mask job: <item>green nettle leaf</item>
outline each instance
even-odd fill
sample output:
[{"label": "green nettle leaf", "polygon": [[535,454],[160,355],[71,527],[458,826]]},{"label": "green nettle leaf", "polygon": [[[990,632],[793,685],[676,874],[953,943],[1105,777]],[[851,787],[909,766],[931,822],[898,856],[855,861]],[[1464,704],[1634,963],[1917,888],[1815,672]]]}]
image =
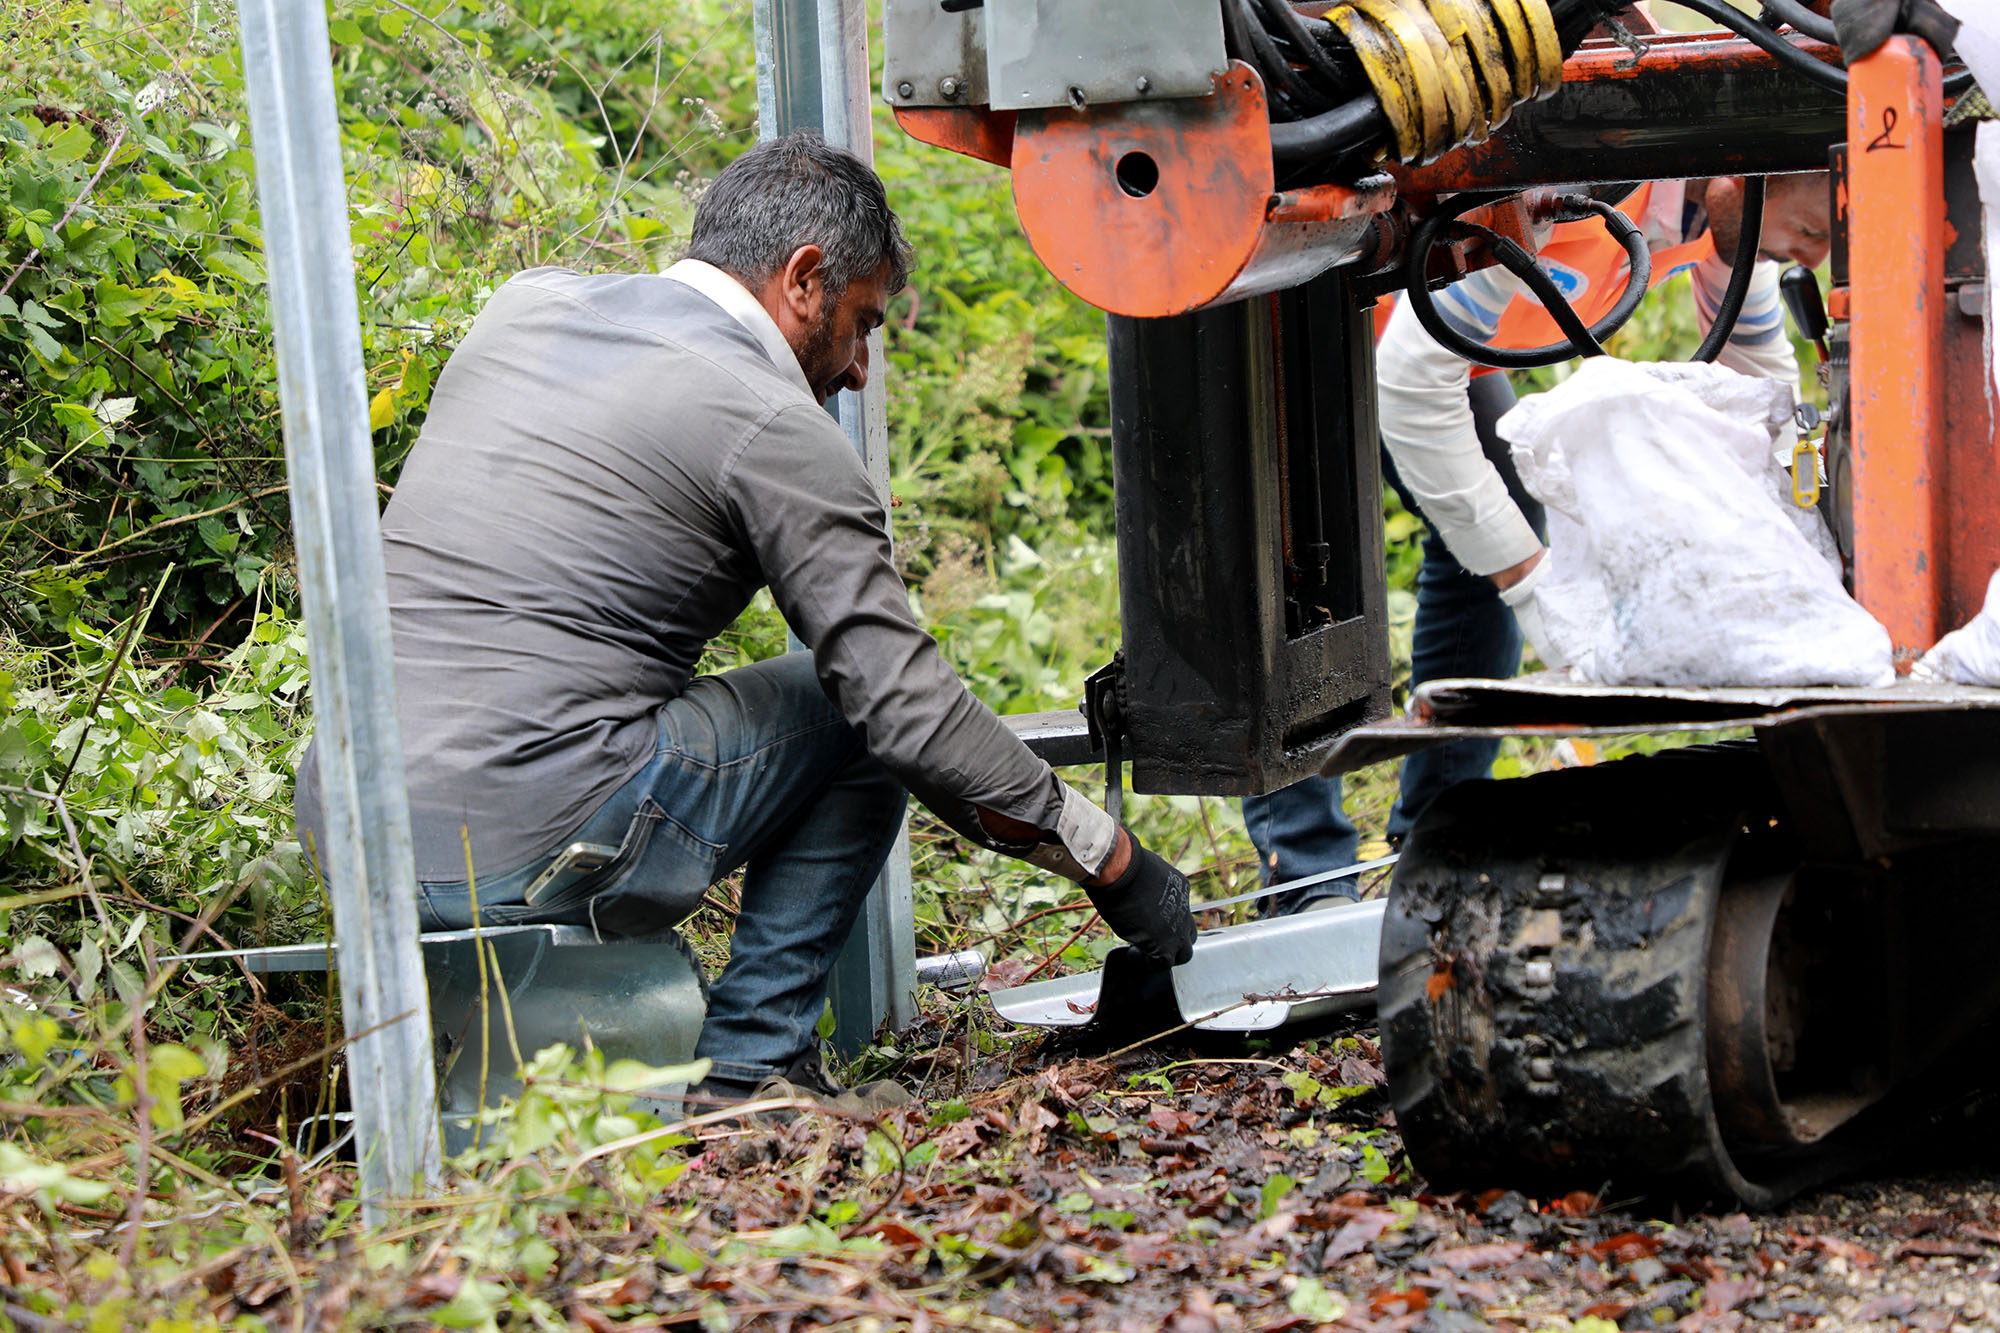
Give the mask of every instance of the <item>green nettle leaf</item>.
[{"label": "green nettle leaf", "polygon": [[61,964],[61,956],[53,944],[44,937],[31,935],[21,940],[15,952],[15,969],[21,977],[30,979],[55,975]]},{"label": "green nettle leaf", "polygon": [[497,1329],[496,1315],[503,1306],[506,1296],[505,1288],[495,1283],[467,1279],[448,1302],[428,1312],[429,1319],[445,1328],[478,1329]]},{"label": "green nettle leaf", "polygon": [[45,150],[52,160],[65,164],[77,162],[90,154],[95,146],[95,139],[88,127],[82,124],[72,124],[49,143]]},{"label": "green nettle leaf", "polygon": [[100,327],[110,329],[121,328],[129,324],[152,307],[160,289],[145,290],[137,289],[107,280],[97,284],[94,290],[94,318]]},{"label": "green nettle leaf", "polygon": [[266,272],[261,264],[243,255],[230,250],[218,247],[204,255],[203,263],[210,271],[230,276],[248,284],[261,285],[266,281]]},{"label": "green nettle leaf", "polygon": [[176,1132],[185,1123],[181,1100],[181,1086],[186,1080],[206,1074],[205,1062],[196,1054],[182,1045],[165,1043],[149,1048],[147,1064],[147,1088],[152,1101],[151,1118],[155,1126],[163,1132]]},{"label": "green nettle leaf", "polygon": [[29,344],[44,361],[53,364],[61,362],[65,355],[64,348],[39,327],[28,325],[24,330]]},{"label": "green nettle leaf", "polygon": [[213,552],[223,555],[234,554],[240,542],[241,534],[223,523],[219,517],[210,516],[197,521],[196,528],[201,540]]}]

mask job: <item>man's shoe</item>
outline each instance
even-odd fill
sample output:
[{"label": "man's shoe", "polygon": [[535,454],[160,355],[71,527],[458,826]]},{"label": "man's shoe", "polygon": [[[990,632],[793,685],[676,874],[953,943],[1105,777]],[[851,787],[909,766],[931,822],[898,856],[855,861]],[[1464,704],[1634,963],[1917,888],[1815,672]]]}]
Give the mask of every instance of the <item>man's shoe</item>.
[{"label": "man's shoe", "polygon": [[909,1091],[891,1080],[875,1080],[851,1089],[843,1086],[826,1068],[821,1051],[815,1046],[796,1058],[782,1073],[772,1075],[753,1085],[715,1078],[707,1079],[689,1089],[688,1096],[691,1101],[735,1102],[786,1099],[805,1101],[855,1114],[873,1115],[911,1103],[914,1099]]}]

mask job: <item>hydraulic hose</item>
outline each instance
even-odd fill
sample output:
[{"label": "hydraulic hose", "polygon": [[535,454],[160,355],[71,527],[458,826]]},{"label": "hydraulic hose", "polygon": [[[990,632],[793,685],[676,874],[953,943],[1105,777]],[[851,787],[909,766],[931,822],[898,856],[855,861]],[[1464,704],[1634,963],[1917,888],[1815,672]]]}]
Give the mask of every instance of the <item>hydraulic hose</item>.
[{"label": "hydraulic hose", "polygon": [[[1565,32],[1618,0],[1341,0],[1320,20],[1301,17],[1287,0],[1224,0],[1223,15],[1230,54],[1255,66],[1270,89],[1276,160],[1281,167],[1297,168],[1378,145],[1403,162],[1428,161],[1462,144],[1482,142],[1506,120],[1517,103],[1553,94],[1560,85]],[[1360,97],[1375,104],[1366,115],[1353,104]],[[1298,123],[1302,129],[1278,133],[1285,123]]]},{"label": "hydraulic hose", "polygon": [[1627,253],[1629,268],[1627,284],[1611,310],[1595,324],[1586,326],[1557,286],[1523,248],[1486,228],[1461,223],[1487,238],[1499,260],[1531,289],[1566,336],[1566,341],[1528,349],[1498,348],[1463,335],[1444,320],[1426,283],[1429,255],[1445,229],[1471,210],[1497,201],[1497,196],[1471,194],[1452,199],[1445,208],[1419,226],[1409,245],[1404,266],[1407,299],[1420,323],[1436,341],[1467,361],[1507,369],[1525,369],[1557,364],[1577,356],[1604,355],[1602,343],[1630,319],[1651,284],[1651,253],[1638,227],[1613,205],[1583,196],[1565,198],[1564,204],[1598,215]]},{"label": "hydraulic hose", "polygon": [[1389,135],[1389,124],[1373,95],[1364,94],[1344,105],[1307,119],[1272,123],[1270,130],[1274,162],[1281,172],[1295,167],[1338,157],[1374,144]]},{"label": "hydraulic hose", "polygon": [[1835,43],[1837,39],[1832,21],[1815,13],[1799,0],[1763,0],[1763,6],[1766,13],[1808,37],[1821,42]]},{"label": "hydraulic hose", "polygon": [[1827,65],[1792,44],[1750,15],[1736,8],[1725,0],[1675,0],[1673,1],[1712,20],[1763,49],[1784,65],[1821,86],[1844,95],[1848,84],[1845,70]]},{"label": "hydraulic hose", "polygon": [[1732,272],[1710,330],[1692,359],[1701,362],[1714,362],[1733,332],[1745,302],[1754,267],[1758,261],[1766,188],[1764,177],[1752,176],[1744,179],[1741,222],[1737,245],[1732,260]]},{"label": "hydraulic hose", "polygon": [[[1299,60],[1335,88],[1344,88],[1350,85],[1349,72],[1341,68],[1288,0],[1257,0],[1266,17],[1277,29],[1277,33],[1292,50]],[[1323,20],[1311,20],[1315,29],[1330,36],[1334,29]]]},{"label": "hydraulic hose", "polygon": [[[1824,87],[1845,94],[1847,83],[1846,71],[1818,61],[1725,0],[1673,0],[1678,4],[1704,15],[1764,49],[1790,68]],[[1817,18],[1795,0],[1767,0],[1767,8],[1804,35],[1828,43],[1837,40],[1828,20],[1818,20],[1813,30],[1804,26],[1792,16],[1796,10],[1799,18]],[[1956,97],[1975,82],[1970,69],[1963,69],[1942,79],[1945,92]],[[1952,53],[1932,42],[1941,59],[1951,59]]]}]

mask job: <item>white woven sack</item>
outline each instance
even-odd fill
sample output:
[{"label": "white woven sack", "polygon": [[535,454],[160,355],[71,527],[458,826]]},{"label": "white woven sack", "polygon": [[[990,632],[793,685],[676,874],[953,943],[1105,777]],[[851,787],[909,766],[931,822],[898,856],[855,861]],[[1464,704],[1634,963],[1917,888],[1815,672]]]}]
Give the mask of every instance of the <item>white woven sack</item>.
[{"label": "white woven sack", "polygon": [[1645,365],[1594,357],[1557,388],[1525,399],[1498,423],[1527,489],[1550,508],[1551,571],[1535,592],[1545,628],[1578,679],[1618,685],[1731,686],[1885,686],[1894,680],[1888,634],[1843,589],[1819,515],[1781,500],[1773,455],[1790,415],[1787,388],[1712,365]]}]

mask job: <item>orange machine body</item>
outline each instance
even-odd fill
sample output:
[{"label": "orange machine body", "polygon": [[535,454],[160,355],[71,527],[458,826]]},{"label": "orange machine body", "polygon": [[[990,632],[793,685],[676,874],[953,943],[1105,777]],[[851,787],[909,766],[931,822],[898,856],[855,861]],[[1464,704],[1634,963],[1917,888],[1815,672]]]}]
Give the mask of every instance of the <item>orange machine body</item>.
[{"label": "orange machine body", "polygon": [[[1109,313],[1145,318],[1177,315],[1295,286],[1336,265],[1364,275],[1396,262],[1409,226],[1437,196],[1461,190],[1516,188],[1573,180],[1640,179],[1825,168],[1825,124],[1837,123],[1839,100],[1779,70],[1749,43],[1708,34],[1653,36],[1642,54],[1590,43],[1565,63],[1565,98],[1522,110],[1535,127],[1351,184],[1281,190],[1272,170],[1265,91],[1255,71],[1233,63],[1209,98],[1012,112],[976,108],[898,108],[898,120],[913,137],[1010,168],[1020,220],[1038,255],[1066,288]],[[1847,167],[1838,202],[1848,230],[1849,281],[1828,302],[1853,348],[1847,422],[1852,471],[1842,482],[1855,593],[1888,628],[1902,667],[1977,610],[2000,557],[2000,456],[1987,399],[1982,321],[1962,316],[1945,265],[1959,239],[1946,221],[1942,84],[1937,56],[1917,38],[1899,36],[1849,70]],[[1685,108],[1714,91],[1709,118],[1759,125],[1759,135],[1716,139]],[[1475,246],[1439,247],[1457,272],[1491,261]],[[1835,48],[1801,39],[1799,47],[1831,63]]]},{"label": "orange machine body", "polygon": [[996,113],[973,109],[898,109],[899,123],[916,138],[1011,167],[1017,212],[1032,246],[1057,280],[1087,302],[1112,313],[1143,317],[1168,316],[1299,285],[1327,269],[1388,248],[1378,236],[1378,218],[1395,203],[1394,183],[1387,175],[1372,175],[1351,186],[1333,184],[1288,191],[1276,190],[1269,143],[1269,115],[1260,78],[1248,66],[1234,61],[1210,98]]},{"label": "orange machine body", "polygon": [[1899,663],[1908,664],[1941,633],[1946,567],[1944,498],[1948,482],[1944,412],[1944,187],[1941,68],[1934,52],[1917,38],[1899,37],[1850,67],[1847,208],[1852,344],[1850,398],[1853,480],[1854,589],[1858,600],[1888,627]]}]

